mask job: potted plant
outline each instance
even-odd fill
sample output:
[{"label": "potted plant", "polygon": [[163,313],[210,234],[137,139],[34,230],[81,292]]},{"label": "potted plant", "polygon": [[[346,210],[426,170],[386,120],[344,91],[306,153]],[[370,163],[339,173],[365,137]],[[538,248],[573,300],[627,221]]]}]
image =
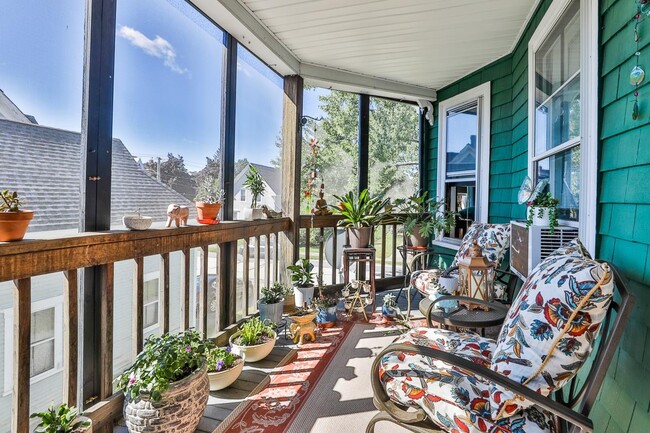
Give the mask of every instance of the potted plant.
[{"label": "potted plant", "polygon": [[197,209],[197,219],[199,223],[208,224],[212,224],[218,220],[218,216],[225,198],[225,191],[218,188],[216,179],[212,176],[207,176],[197,191],[197,196],[195,200],[195,204]]},{"label": "potted plant", "polygon": [[445,205],[444,200],[438,201],[428,197],[428,192],[419,194],[415,194],[405,199],[399,199],[395,201],[395,207],[402,214],[397,216],[397,221],[404,223],[404,232],[409,238],[411,246],[416,247],[426,247],[431,236],[450,231],[455,227],[458,213],[444,209]]},{"label": "potted plant", "polygon": [[275,344],[276,338],[276,334],[272,326],[264,322],[258,317],[253,317],[243,324],[238,332],[237,332],[230,337],[229,341],[234,353],[244,357],[245,361],[250,362],[260,361],[270,354]]},{"label": "potted plant", "polygon": [[557,205],[560,203],[558,199],[553,198],[551,194],[548,192],[536,196],[533,200],[527,203],[528,208],[526,226],[528,229],[531,225],[540,226],[548,226],[552,235],[558,224],[558,214]]},{"label": "potted plant", "polygon": [[21,207],[24,203],[24,199],[20,198],[16,191],[11,192],[7,190],[0,191],[0,242],[13,241],[22,240],[35,213],[30,210],[22,210]]},{"label": "potted plant", "polygon": [[125,227],[130,230],[147,230],[151,226],[152,222],[152,217],[148,216],[142,216],[139,208],[132,214],[123,216],[122,220]]},{"label": "potted plant", "polygon": [[252,197],[250,209],[245,209],[244,215],[244,219],[251,220],[263,219],[263,213],[261,208],[257,208],[259,198],[264,195],[265,187],[264,179],[256,168],[251,164],[249,164],[249,170],[246,176],[245,182],[243,184],[250,192]]},{"label": "potted plant", "polygon": [[398,316],[400,310],[397,306],[396,299],[395,295],[389,293],[389,294],[384,295],[383,299],[382,312],[382,316],[389,319],[392,319]]},{"label": "potted plant", "polygon": [[209,392],[209,383],[205,359],[206,345],[197,331],[189,330],[178,334],[164,334],[160,336],[151,336],[146,340],[143,348],[131,367],[117,378],[117,389],[123,391],[125,396],[124,417],[129,432],[171,431],[183,433],[193,433],[196,429],[207,403]]},{"label": "potted plant", "polygon": [[302,307],[306,305],[310,305],[312,301],[314,290],[314,279],[312,271],[315,266],[307,259],[300,259],[293,265],[288,266],[287,268],[291,273],[291,280],[293,284],[296,307]]},{"label": "potted plant", "polygon": [[79,413],[76,407],[70,407],[66,404],[62,404],[56,407],[52,405],[45,411],[31,414],[30,419],[38,418],[40,421],[33,432],[37,433],[92,433],[91,420]]},{"label": "potted plant", "polygon": [[207,372],[210,384],[210,391],[217,391],[226,388],[236,381],[242,372],[244,365],[244,357],[233,353],[231,347],[209,347],[206,352],[206,356]]},{"label": "potted plant", "polygon": [[337,320],[337,313],[338,298],[324,295],[321,291],[318,297],[313,299],[313,304],[317,310],[316,321],[317,324],[324,328],[328,328],[334,326]]},{"label": "potted plant", "polygon": [[372,197],[366,188],[359,195],[349,192],[342,196],[334,196],[339,202],[338,207],[333,207],[342,215],[343,219],[338,222],[338,225],[348,229],[350,243],[352,248],[367,248],[370,242],[373,227],[387,217],[389,213],[386,208],[389,204],[389,199],[381,199],[377,197]]},{"label": "potted plant", "polygon": [[268,321],[270,323],[278,323],[282,320],[283,308],[284,310],[285,297],[289,292],[290,289],[278,282],[274,282],[270,287],[263,287],[261,290],[261,297],[258,301],[258,307],[260,319],[264,322]]}]

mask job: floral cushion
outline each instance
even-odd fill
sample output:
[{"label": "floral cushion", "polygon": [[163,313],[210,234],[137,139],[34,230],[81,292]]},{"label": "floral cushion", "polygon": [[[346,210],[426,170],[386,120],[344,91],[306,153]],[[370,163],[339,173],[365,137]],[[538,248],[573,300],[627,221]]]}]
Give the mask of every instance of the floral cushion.
[{"label": "floral cushion", "polygon": [[461,244],[452,264],[452,266],[457,266],[459,261],[465,258],[468,254],[474,240],[476,240],[478,244],[482,249],[485,257],[499,267],[504,256],[510,245],[510,224],[497,224],[475,223],[470,226],[468,231],[462,239]]},{"label": "floral cushion", "polygon": [[427,296],[433,293],[442,293],[438,281],[442,271],[439,269],[432,269],[430,270],[426,270],[414,271],[411,275],[411,287],[417,290],[425,296]]},{"label": "floral cushion", "polygon": [[[499,432],[528,433],[554,432],[551,415],[533,406],[528,408],[519,415],[495,422],[490,417],[490,382],[441,361],[418,355],[403,353],[392,353],[383,357],[380,378],[388,394],[393,401],[408,406],[422,408],[431,420],[442,429],[454,433],[464,432],[469,433]],[[395,341],[431,347],[458,355],[488,368],[495,345],[495,341],[472,334],[461,334],[438,329],[419,328],[412,330]]]},{"label": "floral cushion", "polygon": [[[491,368],[545,396],[560,388],[575,376],[592,349],[613,294],[613,279],[608,265],[599,263],[591,259],[581,243],[576,239],[541,262],[530,274],[509,311],[498,339],[492,362]],[[507,417],[532,404],[512,392],[493,386],[491,393],[493,420]]]}]

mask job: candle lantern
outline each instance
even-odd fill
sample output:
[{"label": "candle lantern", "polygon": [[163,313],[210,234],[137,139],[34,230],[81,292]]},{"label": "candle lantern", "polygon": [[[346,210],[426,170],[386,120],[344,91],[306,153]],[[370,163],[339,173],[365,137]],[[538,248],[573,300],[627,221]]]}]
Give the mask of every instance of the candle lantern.
[{"label": "candle lantern", "polygon": [[[463,296],[480,299],[487,301],[493,301],[493,283],[495,272],[495,265],[483,256],[482,249],[475,240],[469,250],[468,256],[459,262],[458,266],[459,278],[458,276],[460,294]],[[467,305],[468,308],[488,308],[476,304]]]}]

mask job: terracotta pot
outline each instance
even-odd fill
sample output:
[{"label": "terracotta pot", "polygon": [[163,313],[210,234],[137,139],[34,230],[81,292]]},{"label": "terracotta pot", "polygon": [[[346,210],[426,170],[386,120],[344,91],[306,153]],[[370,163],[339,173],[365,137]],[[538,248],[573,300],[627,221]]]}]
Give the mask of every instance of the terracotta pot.
[{"label": "terracotta pot", "polygon": [[197,220],[214,220],[218,219],[218,215],[222,206],[222,203],[208,203],[200,201],[195,202],[197,210]]},{"label": "terracotta pot", "polygon": [[0,242],[15,241],[22,240],[34,215],[34,212],[30,210],[24,210],[16,212],[0,212]]},{"label": "terracotta pot", "polygon": [[420,232],[420,228],[419,224],[414,226],[413,231],[409,236],[409,239],[412,247],[426,247],[429,242],[429,238],[422,236]]},{"label": "terracotta pot", "polygon": [[351,248],[367,248],[369,245],[372,232],[372,227],[367,227],[355,228],[352,227],[348,228],[349,234],[349,239]]},{"label": "terracotta pot", "polygon": [[163,393],[161,401],[155,403],[145,394],[134,400],[127,398],[124,403],[124,417],[128,429],[130,433],[141,432],[146,433],[161,432],[194,433],[206,407],[209,395],[209,381],[205,365],[188,376],[178,381],[171,383],[169,389]]},{"label": "terracotta pot", "polygon": [[237,332],[230,337],[229,342],[232,347],[234,353],[245,358],[245,362],[254,362],[259,361],[265,358],[269,355],[274,347],[276,340],[276,336],[275,331],[272,338],[270,338],[265,342],[261,344],[249,346],[242,346],[233,342],[239,337],[240,332]]},{"label": "terracotta pot", "polygon": [[212,371],[207,373],[209,378],[210,386],[210,391],[217,391],[226,388],[234,383],[238,378],[243,370],[245,360],[243,356],[242,359],[235,365],[231,368],[223,371]]}]

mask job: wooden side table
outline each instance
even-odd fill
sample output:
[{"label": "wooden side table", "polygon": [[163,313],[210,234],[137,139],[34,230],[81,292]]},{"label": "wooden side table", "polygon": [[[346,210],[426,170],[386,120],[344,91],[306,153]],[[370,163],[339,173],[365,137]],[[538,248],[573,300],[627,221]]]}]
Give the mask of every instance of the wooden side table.
[{"label": "wooden side table", "polygon": [[375,255],[376,251],[375,248],[347,248],[343,250],[344,285],[349,283],[349,274],[350,266],[356,263],[357,265],[357,278],[360,273],[360,267],[369,264],[369,271],[370,273],[369,280],[371,288],[370,295],[372,298],[372,309],[375,310]]}]

